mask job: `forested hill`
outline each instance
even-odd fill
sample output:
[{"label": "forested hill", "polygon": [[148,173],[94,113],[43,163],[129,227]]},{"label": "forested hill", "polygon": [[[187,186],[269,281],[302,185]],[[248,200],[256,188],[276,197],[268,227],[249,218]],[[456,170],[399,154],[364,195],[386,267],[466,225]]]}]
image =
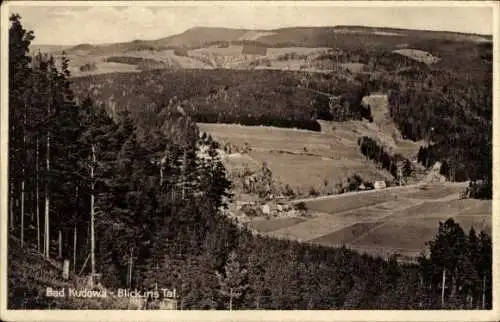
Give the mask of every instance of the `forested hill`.
[{"label": "forested hill", "polygon": [[[306,47],[334,47],[352,46],[353,44],[368,43],[372,45],[376,45],[381,48],[404,42],[417,43],[428,43],[448,41],[453,42],[463,41],[468,42],[492,42],[492,35],[469,34],[454,32],[404,29],[376,27],[354,26],[333,26],[331,27],[294,27],[269,30],[260,30],[202,27],[195,27],[178,34],[154,40],[137,40],[123,43],[96,45],[82,44],[69,48],[64,48],[69,54],[73,51],[89,50],[95,53],[112,53],[118,51],[151,50],[161,50],[182,47],[192,49],[214,44],[251,42],[273,47],[293,46]],[[58,50],[56,47],[46,49]]]},{"label": "forested hill", "polygon": [[[152,289],[156,286],[178,290],[180,309],[367,309],[492,308],[491,239],[485,233],[465,232],[451,219],[436,227],[436,237],[429,245],[429,253],[416,265],[404,265],[356,253],[345,248],[335,249],[261,237],[239,227],[224,215],[225,204],[230,200],[229,182],[217,151],[218,143],[198,130],[196,124],[177,102],[159,101],[158,109],[145,109],[139,117],[118,105],[111,117],[104,107],[89,99],[75,100],[66,56],[58,68],[53,57],[40,54],[29,56],[29,47],[34,35],[24,29],[19,16],[13,14],[9,31],[9,233],[17,243],[9,242],[9,308],[19,309],[75,307],[64,301],[15,301],[21,296],[44,297],[43,290],[24,284],[33,281],[23,278],[28,269],[43,269],[43,265],[23,265],[22,249],[29,249],[49,261],[71,259],[71,270],[84,275],[100,273],[105,288]],[[50,279],[57,275],[33,272],[33,276]]]},{"label": "forested hill", "polygon": [[167,102],[176,101],[194,121],[213,123],[238,123],[248,125],[263,125],[306,129],[320,131],[317,119],[341,122],[351,120],[371,120],[371,110],[362,104],[362,98],[370,93],[379,92],[388,94],[390,116],[406,139],[426,142],[417,158],[426,166],[432,166],[437,160],[444,164],[442,174],[452,181],[483,180],[486,184],[482,196],[491,198],[492,151],[492,75],[491,46],[474,44],[474,51],[455,53],[448,52],[437,64],[429,65],[388,51],[364,48],[347,51],[340,54],[326,54],[317,58],[331,63],[334,69],[337,58],[370,66],[367,72],[355,73],[336,71],[325,73],[307,73],[298,71],[218,69],[214,70],[171,70],[165,69],[126,74],[120,73],[79,77],[73,79],[72,87],[79,98],[92,97],[97,104],[104,104],[111,114],[121,109],[127,109],[144,125],[155,118],[141,114],[162,111]]}]

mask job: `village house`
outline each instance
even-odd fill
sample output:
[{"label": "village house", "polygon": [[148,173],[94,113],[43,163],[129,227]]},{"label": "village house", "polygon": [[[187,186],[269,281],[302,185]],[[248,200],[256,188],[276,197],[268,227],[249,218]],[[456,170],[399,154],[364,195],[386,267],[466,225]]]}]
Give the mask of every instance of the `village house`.
[{"label": "village house", "polygon": [[267,204],[263,204],[265,205],[262,205],[261,209],[263,214],[266,215],[270,215],[271,211],[270,206]]},{"label": "village house", "polygon": [[383,189],[387,188],[387,186],[385,182],[386,181],[375,181],[374,186],[374,187],[376,190]]}]

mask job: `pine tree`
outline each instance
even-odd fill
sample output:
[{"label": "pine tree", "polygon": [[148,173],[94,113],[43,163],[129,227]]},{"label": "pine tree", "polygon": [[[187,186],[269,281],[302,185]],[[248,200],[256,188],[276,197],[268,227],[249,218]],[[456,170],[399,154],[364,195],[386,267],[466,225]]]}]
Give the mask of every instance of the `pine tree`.
[{"label": "pine tree", "polygon": [[481,309],[487,309],[491,308],[492,302],[492,247],[492,240],[486,233],[482,232],[479,235],[479,257],[477,261],[477,268],[478,274],[481,280]]},{"label": "pine tree", "polygon": [[[86,169],[82,168],[80,156],[82,148],[79,139],[85,129],[79,119],[80,114],[78,106],[74,103],[74,96],[70,86],[68,64],[68,60],[63,52],[61,64],[61,70],[56,72],[54,84],[54,115],[52,120],[51,141],[51,152],[52,156],[51,173],[53,186],[51,190],[52,198],[52,209],[57,216],[52,219],[52,226],[57,229],[63,240],[65,245],[69,245],[74,224],[74,203],[67,200],[74,200],[75,190],[86,176]],[[63,247],[60,245],[62,252],[61,256],[65,258],[69,258],[71,253],[70,247]]]},{"label": "pine tree", "polygon": [[[435,283],[440,283],[442,292],[443,304],[447,296],[452,296],[457,287],[457,279],[458,271],[463,269],[462,264],[467,248],[467,241],[464,233],[461,227],[450,218],[444,223],[439,223],[439,230],[434,240],[429,243],[430,249],[430,259],[434,269]],[[439,281],[440,274],[443,278]],[[447,280],[449,284],[445,284]]]},{"label": "pine tree", "polygon": [[[30,43],[34,40],[33,32],[25,30],[21,23],[21,18],[17,13],[10,16],[11,24],[9,30],[9,214],[9,227],[14,230],[15,221],[14,212],[16,196],[20,196],[20,222],[24,224],[24,195],[25,184],[27,144],[26,140],[28,133],[27,123],[29,83],[31,74],[29,50]],[[21,229],[21,244],[24,240],[24,225],[20,227]]]},{"label": "pine tree", "polygon": [[246,279],[247,275],[247,271],[245,268],[241,268],[235,251],[231,252],[224,268],[224,273],[216,272],[219,281],[220,287],[220,293],[224,296],[229,298],[228,308],[231,310],[233,309],[233,301],[241,297],[243,293],[248,287]]},{"label": "pine tree", "polygon": [[[90,227],[89,231],[83,231],[91,241],[90,257],[92,257],[91,266],[92,273],[106,264],[104,262],[98,263],[98,259],[106,259],[113,254],[101,251],[100,245],[110,240],[104,240],[100,243],[101,238],[110,234],[104,232],[105,227],[113,227],[113,222],[105,215],[113,206],[115,199],[112,190],[115,180],[116,157],[120,144],[117,132],[118,127],[108,115],[102,106],[95,106],[91,100],[86,98],[77,112],[81,130],[78,140],[79,149],[78,154],[78,164],[82,174],[79,181],[80,198],[83,202],[83,207],[78,217],[74,218],[74,226]],[[107,269],[116,269],[109,265]],[[73,234],[78,234],[79,227]]]},{"label": "pine tree", "polygon": [[469,303],[465,303],[468,305],[470,304],[474,305],[474,304],[478,298],[478,294],[479,278],[477,268],[477,262],[480,256],[479,243],[476,232],[472,226],[468,235],[468,246],[466,262],[465,262],[463,274],[464,286],[464,291],[466,299]]}]

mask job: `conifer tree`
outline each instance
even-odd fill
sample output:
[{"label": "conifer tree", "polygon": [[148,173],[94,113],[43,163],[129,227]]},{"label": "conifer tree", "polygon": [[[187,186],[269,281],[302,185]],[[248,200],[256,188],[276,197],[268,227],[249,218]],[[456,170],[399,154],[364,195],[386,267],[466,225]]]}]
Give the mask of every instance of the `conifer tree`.
[{"label": "conifer tree", "polygon": [[479,235],[479,257],[477,261],[477,268],[478,274],[481,280],[481,309],[487,309],[491,308],[492,302],[492,260],[492,242],[490,237],[486,233],[482,232]]},{"label": "conifer tree", "polygon": [[241,267],[236,254],[235,251],[231,252],[225,265],[223,273],[216,272],[219,282],[220,286],[220,292],[223,296],[227,297],[229,301],[228,306],[229,310],[233,310],[233,301],[241,297],[244,291],[248,288],[248,284],[246,280],[247,276],[247,270]]},{"label": "conifer tree", "polygon": [[437,279],[441,285],[441,288],[444,301],[448,295],[452,295],[453,291],[456,287],[458,270],[462,269],[461,264],[467,248],[465,235],[461,227],[451,218],[445,222],[439,224],[439,230],[434,240],[429,243],[430,247],[431,257],[430,259],[433,264],[433,267],[436,269],[435,274],[438,276],[443,275],[441,280]]},{"label": "conifer tree", "polygon": [[[9,214],[9,227],[14,230],[15,220],[14,214],[16,201],[15,200],[16,196],[20,196],[20,221],[24,223],[24,197],[26,166],[26,153],[27,147],[26,143],[27,131],[27,121],[29,90],[29,81],[31,74],[29,50],[30,43],[34,38],[33,32],[25,30],[21,23],[21,17],[17,14],[10,15],[9,42]],[[21,243],[23,242],[24,232],[24,227],[21,227]]]}]

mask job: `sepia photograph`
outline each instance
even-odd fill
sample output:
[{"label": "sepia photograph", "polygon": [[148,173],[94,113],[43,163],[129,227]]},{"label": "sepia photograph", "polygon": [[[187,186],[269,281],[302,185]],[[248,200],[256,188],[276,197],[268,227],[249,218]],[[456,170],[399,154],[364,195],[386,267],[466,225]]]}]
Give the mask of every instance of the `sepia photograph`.
[{"label": "sepia photograph", "polygon": [[103,319],[102,309],[121,319],[244,319],[323,320],[417,319],[499,321],[493,235],[498,220],[494,220],[494,105],[498,102],[497,44],[499,2],[467,2],[214,1],[124,1],[8,1],[2,5],[2,101],[1,134],[2,320],[42,319],[38,312],[52,321],[57,313],[71,314],[65,320]]}]

